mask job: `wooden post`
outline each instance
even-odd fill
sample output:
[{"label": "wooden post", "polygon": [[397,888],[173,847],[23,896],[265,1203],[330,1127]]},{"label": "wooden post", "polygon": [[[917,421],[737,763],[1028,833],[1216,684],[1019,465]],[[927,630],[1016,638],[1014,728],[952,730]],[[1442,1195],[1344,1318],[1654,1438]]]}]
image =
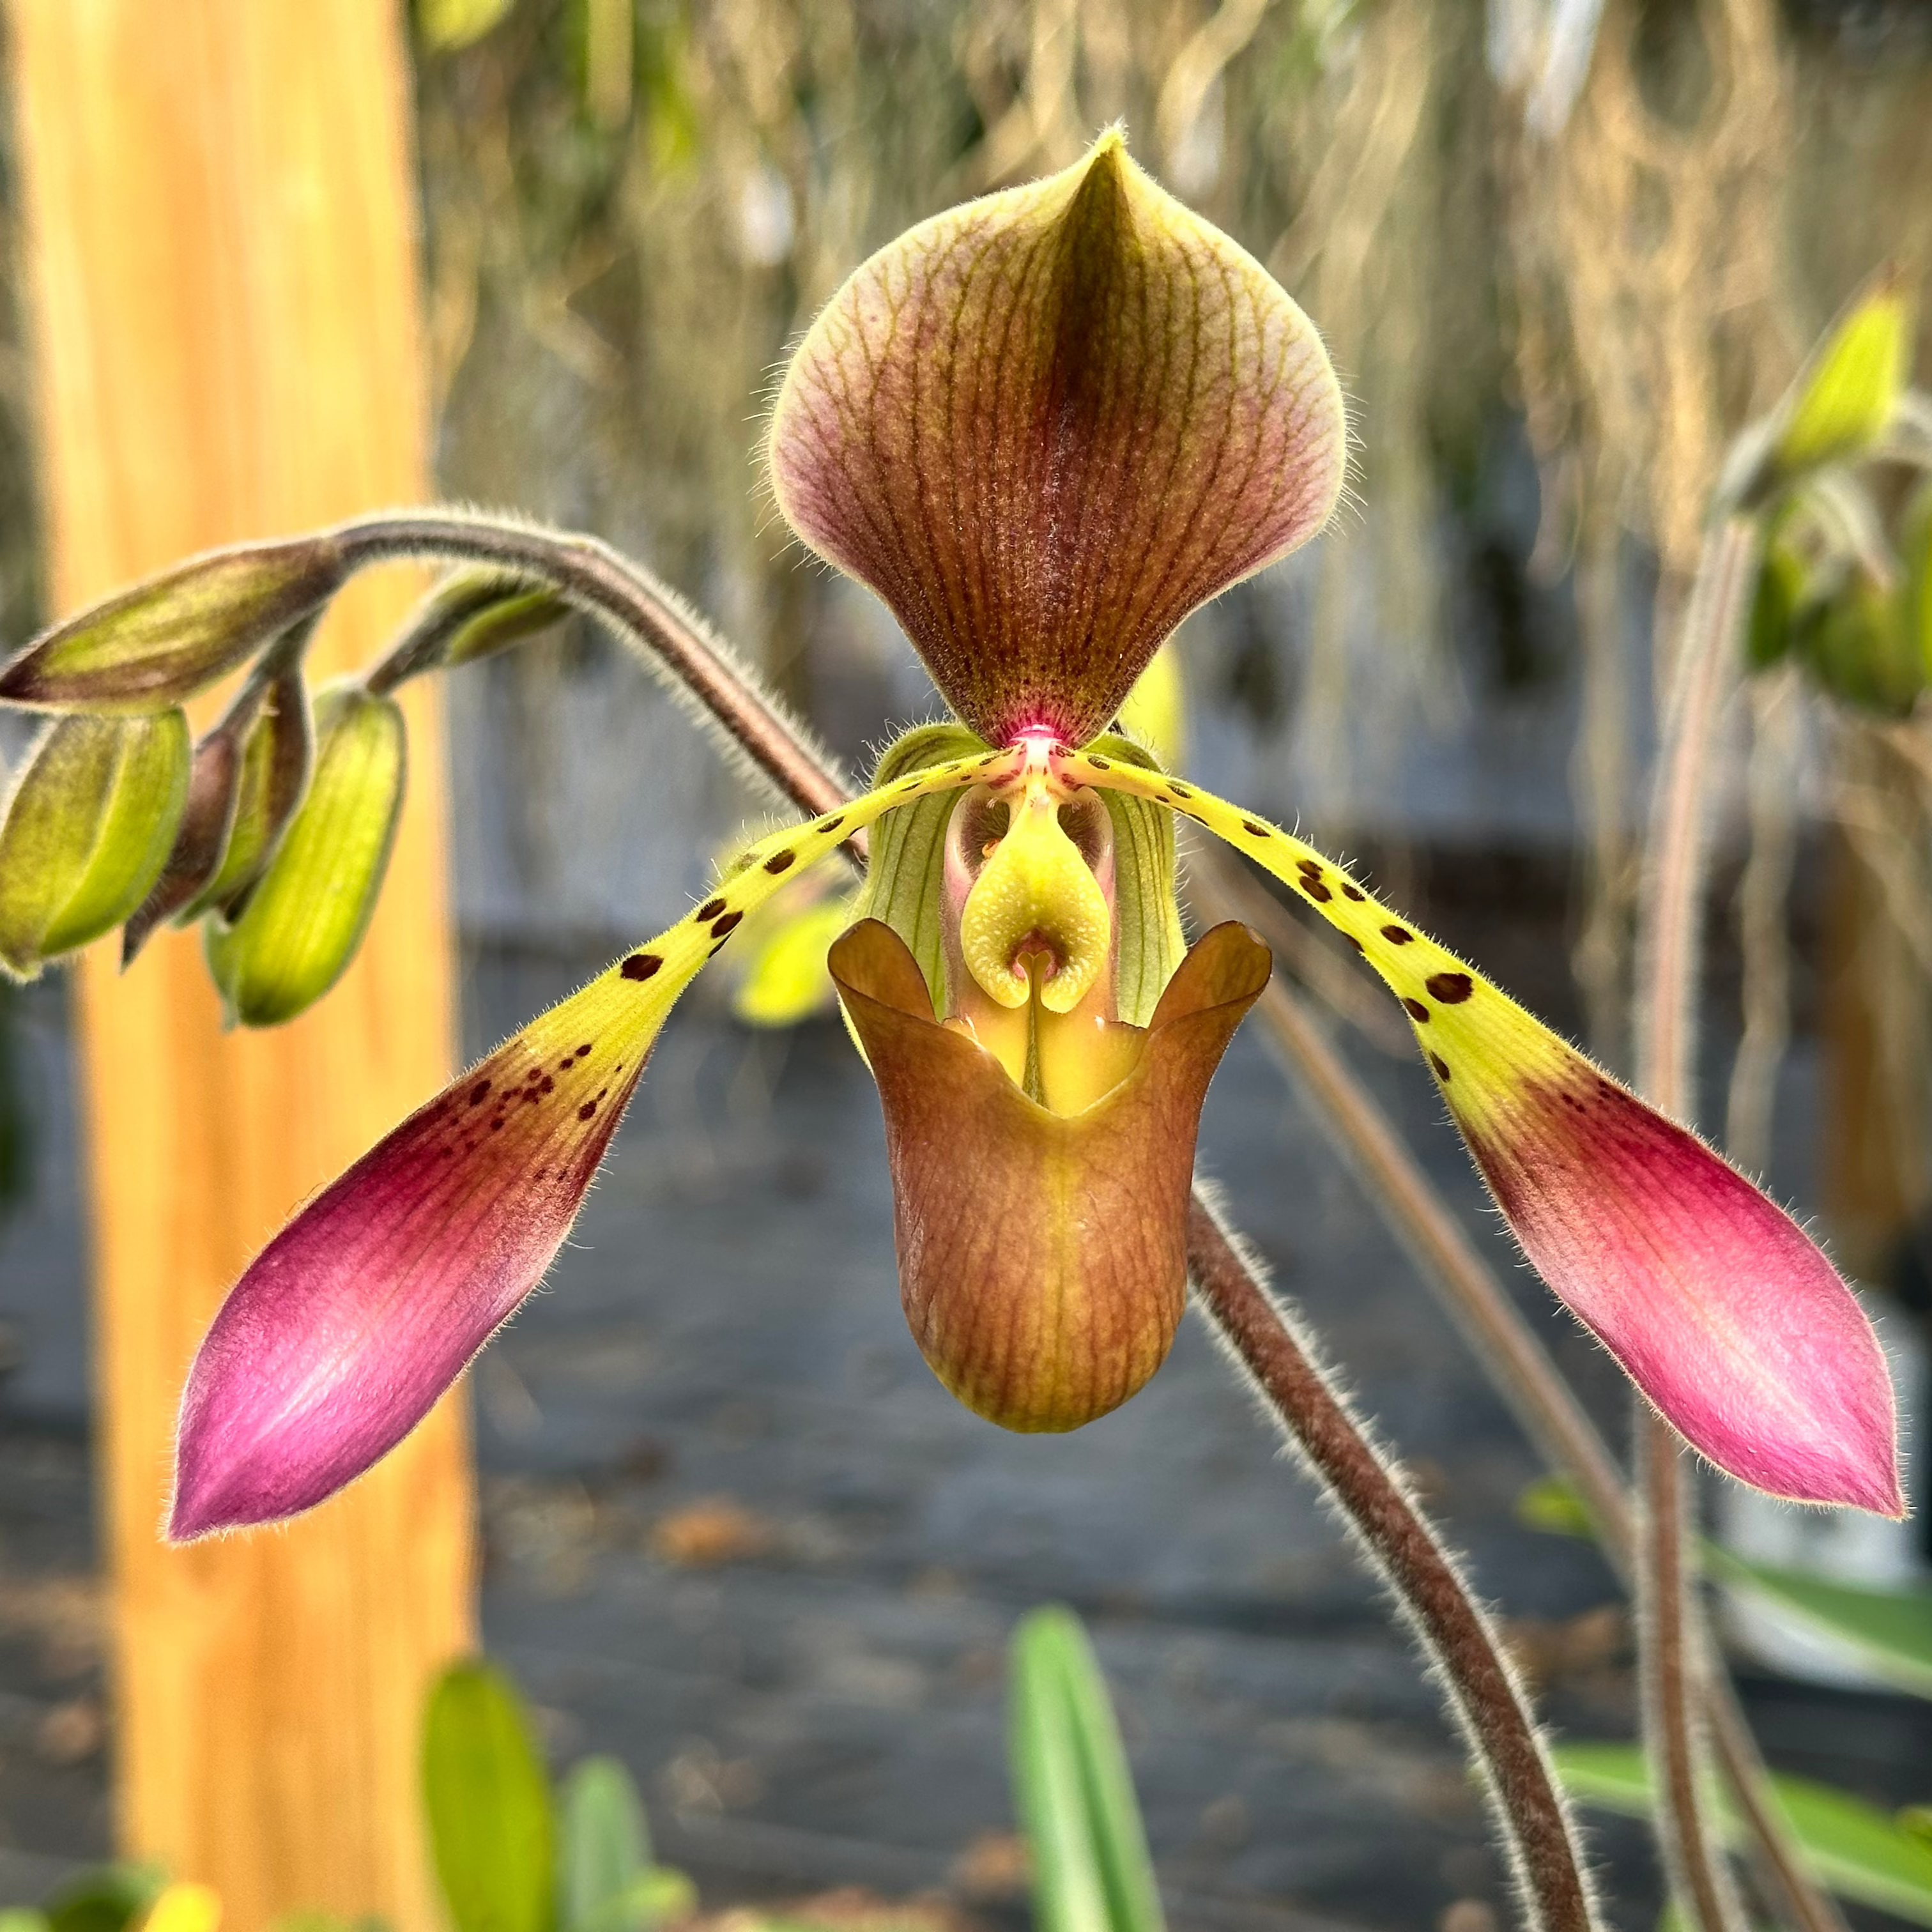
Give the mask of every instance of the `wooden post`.
[{"label": "wooden post", "polygon": [[[226,1286],[290,1209],[449,1076],[453,1028],[439,717],[428,696],[412,696],[410,798],[382,906],[357,964],[321,1006],[284,1030],[224,1036],[193,936],[162,938],[124,979],[104,944],[79,974],[96,1276],[104,1529],[116,1604],[117,1817],[122,1846],[220,1888],[229,1932],[252,1932],[292,1908],[379,1912],[406,1932],[436,1924],[416,1787],[419,1711],[430,1673],[473,1642],[472,1493],[462,1413],[448,1403],[376,1474],[294,1527],[172,1552],[159,1541],[174,1414],[188,1363]],[[30,305],[54,603],[63,612],[187,553],[231,539],[290,532],[427,492],[426,406],[418,320],[407,70],[398,0],[13,0],[9,10],[28,230]],[[317,645],[320,672],[364,662],[418,587],[388,575],[353,588]]]}]

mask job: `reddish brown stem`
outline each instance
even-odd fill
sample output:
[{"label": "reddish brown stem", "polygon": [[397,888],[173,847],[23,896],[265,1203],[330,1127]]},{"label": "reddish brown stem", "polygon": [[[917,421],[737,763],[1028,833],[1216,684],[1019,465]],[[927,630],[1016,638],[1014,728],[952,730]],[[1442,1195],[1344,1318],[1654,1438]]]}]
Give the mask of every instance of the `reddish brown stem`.
[{"label": "reddish brown stem", "polygon": [[1420,1511],[1316,1361],[1294,1316],[1270,1297],[1210,1204],[1197,1193],[1189,1225],[1190,1264],[1199,1304],[1288,1438],[1300,1453],[1391,1589],[1405,1617],[1438,1667],[1454,1712],[1487,1784],[1505,1840],[1521,1902],[1530,1923],[1550,1932],[1594,1924],[1593,1906],[1573,1824],[1523,1693],[1491,1625]]}]

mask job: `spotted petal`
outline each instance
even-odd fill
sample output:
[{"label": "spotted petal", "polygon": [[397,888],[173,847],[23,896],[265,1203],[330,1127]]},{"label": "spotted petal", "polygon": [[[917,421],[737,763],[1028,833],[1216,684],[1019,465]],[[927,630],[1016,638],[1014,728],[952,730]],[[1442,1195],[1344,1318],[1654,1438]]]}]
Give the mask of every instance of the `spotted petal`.
[{"label": "spotted petal", "polygon": [[1324,523],[1342,487],[1345,438],[1340,392],[1313,326],[1256,260],[1154,184],[1110,132],[1081,163],[1048,178],[951,210],[910,230],[860,267],[816,320],[792,360],[775,408],[768,452],[778,503],[808,544],[875,589],[892,609],[958,715],[991,743],[1036,728],[1084,744],[1112,718],[1161,643],[1192,608],[1307,539]]},{"label": "spotted petal", "polygon": [[1209,1082],[1237,1027],[1268,981],[1270,956],[1244,926],[1224,924],[1203,938],[1183,961],[1156,1009],[1131,1069],[1113,1089],[1078,1114],[1060,1115],[1029,1099],[991,1053],[965,1033],[936,1022],[925,976],[902,940],[881,922],[862,920],[831,952],[832,973],[879,1084],[891,1160],[903,1305],[916,1340],[940,1381],[967,1406],[1006,1428],[1024,1432],[1067,1431],[1108,1412],[1142,1388],[1168,1352],[1185,1300],[1186,1216],[1198,1120]]},{"label": "spotted petal", "polygon": [[181,1414],[170,1534],[178,1540],[288,1516],[322,1502],[399,1443],[540,1281],[566,1235],[664,1020],[680,993],[757,907],[892,806],[1015,770],[1016,754],[989,754],[928,767],[808,825],[788,828],[750,847],[711,900],[538,1020],[390,1134],[301,1212],[252,1264],[220,1309],[192,1368]]},{"label": "spotted petal", "polygon": [[1217,833],[1294,889],[1359,950],[1400,999],[1449,1108],[1525,1252],[1554,1292],[1603,1342],[1659,1412],[1715,1465],[1754,1486],[1802,1502],[1854,1505],[1892,1517],[1904,1514],[1897,1464],[1894,1399],[1883,1354],[1864,1311],[1825,1256],[1789,1216],[1694,1136],[1647,1106],[1487,981],[1302,841],[1187,783],[1088,754],[1063,760],[1065,776],[1154,798]]}]

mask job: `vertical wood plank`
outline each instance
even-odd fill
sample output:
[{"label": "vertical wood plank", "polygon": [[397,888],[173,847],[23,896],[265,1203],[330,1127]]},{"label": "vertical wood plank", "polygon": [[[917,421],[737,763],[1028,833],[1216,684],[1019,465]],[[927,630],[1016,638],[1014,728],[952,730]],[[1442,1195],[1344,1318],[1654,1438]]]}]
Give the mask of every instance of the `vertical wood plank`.
[{"label": "vertical wood plank", "polygon": [[[416,1790],[416,1726],[429,1673],[473,1641],[471,1482],[462,1412],[448,1402],[377,1473],[291,1528],[172,1552],[159,1542],[174,1412],[188,1360],[225,1288],[291,1208],[449,1076],[453,1019],[438,716],[427,694],[410,695],[410,792],[383,902],[358,963],[322,1005],[286,1030],[224,1037],[193,936],[164,936],[124,979],[104,945],[79,975],[94,1246],[104,1530],[116,1603],[117,1805],[122,1845],[220,1888],[232,1932],[300,1906],[381,1913],[405,1932],[435,1924]],[[387,502],[420,500],[428,484],[406,56],[395,0],[10,0],[44,482],[55,601],[65,610],[188,552],[228,540],[296,530]],[[352,588],[317,643],[319,673],[365,662],[417,587],[390,575]]]}]

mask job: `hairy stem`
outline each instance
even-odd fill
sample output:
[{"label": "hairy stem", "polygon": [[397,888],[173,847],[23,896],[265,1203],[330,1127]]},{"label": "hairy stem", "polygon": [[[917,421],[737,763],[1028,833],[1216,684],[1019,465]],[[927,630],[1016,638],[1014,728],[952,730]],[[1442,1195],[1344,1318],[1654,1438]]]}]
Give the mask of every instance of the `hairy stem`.
[{"label": "hairy stem", "polygon": [[1574,1826],[1523,1694],[1492,1626],[1418,1509],[1314,1358],[1292,1315],[1275,1303],[1211,1205],[1197,1191],[1188,1228],[1190,1270],[1199,1304],[1283,1432],[1304,1456],[1394,1594],[1401,1610],[1436,1664],[1496,1809],[1522,1904],[1530,1923],[1546,1932],[1593,1926],[1595,1915]]},{"label": "hairy stem", "polygon": [[339,526],[334,532],[353,568],[389,558],[443,557],[490,564],[552,585],[578,608],[610,625],[654,674],[666,679],[740,758],[804,812],[819,814],[848,795],[835,765],[804,728],[767,694],[738,657],[669,586],[608,544],[586,536],[558,532],[518,520],[456,510],[429,508],[363,516]]},{"label": "hairy stem", "polygon": [[[1687,613],[1665,720],[1648,832],[1640,904],[1637,1086],[1653,1105],[1682,1120],[1694,1112],[1692,1066],[1706,846],[1705,782],[1712,730],[1736,673],[1758,546],[1755,524],[1732,514],[1707,538]],[[1674,1897],[1694,1932],[1743,1932],[1742,1909],[1712,1829],[1702,1774],[1702,1631],[1692,1601],[1685,1474],[1678,1437],[1640,1396],[1635,1401],[1634,1430],[1640,1504],[1636,1571],[1639,1676],[1646,1746],[1651,1760],[1658,1844]]]},{"label": "hairy stem", "polygon": [[[1636,1562],[1636,1519],[1615,1456],[1493,1270],[1486,1263],[1397,1130],[1296,994],[1276,980],[1265,990],[1256,1009],[1276,1052],[1354,1168],[1370,1199],[1469,1338],[1474,1356],[1550,1467],[1566,1476],[1584,1502],[1607,1561],[1628,1588]],[[1771,1792],[1761,1756],[1727,1676],[1714,1672],[1705,1690],[1712,1744],[1750,1832],[1764,1890],[1797,1932],[1845,1932],[1842,1917],[1806,1871]],[[1197,858],[1190,874],[1190,898],[1206,920],[1244,918],[1269,898],[1216,854]]]},{"label": "hairy stem", "polygon": [[[1594,1924],[1578,1845],[1525,1699],[1492,1629],[1441,1547],[1244,1261],[1229,1235],[1196,1193],[1191,1245],[1208,1311],[1292,1436],[1303,1448],[1432,1654],[1492,1788],[1532,1921],[1543,1932],[1586,1932]],[[605,621],[634,654],[686,692],[745,760],[801,811],[814,816],[837,808],[852,796],[839,772],[802,729],[779,710],[736,658],[666,586],[602,542],[466,512],[423,511],[356,519],[336,532],[355,563],[435,555],[490,563],[554,585],[580,608]]]}]

